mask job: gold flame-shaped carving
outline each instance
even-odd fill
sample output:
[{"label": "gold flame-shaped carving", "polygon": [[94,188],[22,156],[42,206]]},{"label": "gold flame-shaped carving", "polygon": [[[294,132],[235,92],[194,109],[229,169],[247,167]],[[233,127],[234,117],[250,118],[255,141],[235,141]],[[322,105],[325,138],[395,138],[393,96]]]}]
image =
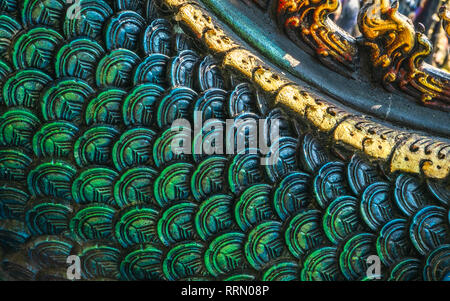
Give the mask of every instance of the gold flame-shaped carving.
[{"label": "gold flame-shaped carving", "polygon": [[370,47],[370,61],[373,67],[381,71],[383,81],[388,88],[398,87],[414,97],[419,97],[424,104],[446,110],[450,109],[450,84],[446,79],[433,73],[431,69],[426,67],[423,61],[432,51],[432,45],[423,32],[423,27],[416,31],[410,19],[398,12],[399,3],[396,1],[391,4],[389,0],[368,0],[363,5],[358,16],[358,24],[363,37],[363,45]]},{"label": "gold flame-shaped carving", "polygon": [[357,53],[356,47],[351,41],[351,37],[327,18],[332,13],[338,9],[340,4],[339,0],[278,0],[277,15],[283,19],[286,30],[300,29],[299,32],[304,41],[310,45],[320,56],[327,57],[332,57],[333,59],[346,65],[353,62]]},{"label": "gold flame-shaped carving", "polygon": [[450,11],[446,6],[442,6],[439,11],[439,16],[442,21],[442,25],[448,37],[450,37]]}]

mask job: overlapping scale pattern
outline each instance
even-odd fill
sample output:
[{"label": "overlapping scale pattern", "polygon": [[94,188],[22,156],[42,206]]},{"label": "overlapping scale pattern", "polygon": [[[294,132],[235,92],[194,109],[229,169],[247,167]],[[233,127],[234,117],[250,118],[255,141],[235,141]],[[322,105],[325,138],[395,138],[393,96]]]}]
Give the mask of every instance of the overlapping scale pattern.
[{"label": "overlapping scale pattern", "polygon": [[[157,13],[157,0],[80,0],[79,15],[73,15],[73,7],[61,0],[0,0],[0,235],[1,277],[26,280],[64,279],[67,255],[77,255],[81,257],[83,279],[164,280],[220,279],[227,280],[367,280],[368,256],[377,255],[381,259],[383,280],[441,280],[450,278],[450,190],[447,182],[426,181],[407,174],[384,175],[377,166],[354,154],[337,155],[323,139],[295,123],[279,108],[267,109],[258,91],[221,67],[175,24]],[[192,124],[200,118],[205,121],[199,135],[194,136],[193,129],[181,127],[181,133],[191,139],[193,152],[206,141],[238,141],[253,134],[242,130],[249,120],[265,119],[265,134],[269,143],[267,152],[249,142],[243,151],[233,154],[175,154],[171,146],[175,136],[170,126],[177,118],[185,118]],[[281,137],[271,137],[268,129],[275,118],[281,121]],[[236,133],[221,134],[217,129],[226,123],[231,118]]]}]

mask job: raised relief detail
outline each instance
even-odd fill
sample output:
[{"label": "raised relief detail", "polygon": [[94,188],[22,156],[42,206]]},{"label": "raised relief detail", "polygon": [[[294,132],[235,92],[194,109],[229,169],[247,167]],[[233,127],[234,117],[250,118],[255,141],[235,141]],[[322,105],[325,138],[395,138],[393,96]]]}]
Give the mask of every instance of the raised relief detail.
[{"label": "raised relief detail", "polygon": [[385,86],[389,89],[397,87],[409,94],[421,100],[425,105],[446,110],[450,110],[450,86],[448,75],[422,62],[432,51],[432,45],[423,32],[424,30],[422,26],[416,31],[410,19],[398,12],[398,1],[390,4],[389,0],[370,0],[365,2],[360,11],[358,18],[359,28],[363,36],[362,41],[363,45],[371,48],[370,61],[375,70],[379,72]]},{"label": "raised relief detail", "polygon": [[439,16],[442,21],[442,25],[448,37],[449,36],[450,38],[450,11],[446,6],[442,6],[439,11]]},{"label": "raised relief detail", "polygon": [[277,15],[280,23],[285,29],[290,38],[295,41],[299,37],[311,47],[315,50],[318,55],[322,57],[331,57],[333,61],[337,61],[342,65],[353,68],[357,53],[355,41],[351,36],[341,29],[328,18],[329,15],[337,10],[340,4],[339,0],[279,0],[277,6]]}]

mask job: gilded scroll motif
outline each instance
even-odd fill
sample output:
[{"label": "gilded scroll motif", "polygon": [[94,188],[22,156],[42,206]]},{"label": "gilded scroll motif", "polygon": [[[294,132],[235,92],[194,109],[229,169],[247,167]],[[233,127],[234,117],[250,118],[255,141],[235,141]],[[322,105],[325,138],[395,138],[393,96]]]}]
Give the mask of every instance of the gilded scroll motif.
[{"label": "gilded scroll motif", "polygon": [[445,77],[435,74],[431,67],[422,62],[432,51],[432,45],[424,33],[424,29],[421,25],[416,31],[410,19],[398,12],[398,1],[390,4],[389,0],[372,0],[365,2],[361,9],[358,18],[359,28],[363,36],[362,43],[371,50],[369,59],[373,67],[380,72],[383,82],[387,88],[391,89],[397,87],[416,98],[420,98],[421,102],[428,106],[440,108],[446,110],[450,109],[450,83]]},{"label": "gilded scroll motif", "polygon": [[442,25],[448,37],[449,35],[450,37],[450,10],[445,6],[440,7],[439,16],[442,21]]},{"label": "gilded scroll motif", "polygon": [[279,0],[277,8],[277,14],[289,36],[295,40],[299,36],[322,57],[330,57],[334,60],[344,65],[349,66],[353,65],[357,54],[356,46],[352,38],[328,19],[329,15],[337,10],[340,4],[339,0]]}]

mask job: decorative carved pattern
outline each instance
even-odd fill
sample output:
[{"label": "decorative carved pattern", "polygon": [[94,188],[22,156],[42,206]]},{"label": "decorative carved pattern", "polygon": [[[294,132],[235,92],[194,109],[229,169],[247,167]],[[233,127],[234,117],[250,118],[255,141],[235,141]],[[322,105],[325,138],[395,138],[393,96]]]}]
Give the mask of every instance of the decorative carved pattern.
[{"label": "decorative carved pattern", "polygon": [[[450,251],[449,203],[450,190],[446,182],[431,178],[448,178],[450,144],[417,135],[405,135],[362,117],[357,117],[327,101],[302,90],[276,71],[263,65],[260,58],[229,38],[208,13],[183,0],[164,0],[172,8],[178,5],[176,13],[180,24],[191,30],[190,36],[171,26],[165,18],[148,20],[137,35],[138,50],[148,46],[149,53],[129,49],[98,51],[98,58],[80,68],[84,58],[93,54],[87,47],[77,47],[73,54],[62,55],[52,50],[49,66],[37,66],[43,70],[8,72],[2,95],[10,95],[0,102],[0,280],[64,280],[67,274],[67,256],[76,255],[81,258],[82,280],[371,280],[367,275],[369,255],[378,255],[382,264],[381,280],[443,280],[448,278],[448,255]],[[250,153],[250,146],[236,154],[177,155],[170,148],[175,137],[169,126],[176,116],[195,121],[193,111],[201,111],[204,121],[214,117],[216,124],[232,121],[233,128],[241,127],[246,118],[264,119],[264,137],[270,137],[269,153],[264,154],[258,146]],[[124,26],[124,32],[99,35],[90,42],[105,45],[105,39],[124,41],[117,36],[129,36],[127,33],[135,28]],[[205,123],[194,144],[201,144],[221,130]],[[281,107],[270,107],[260,92],[292,110],[293,106],[301,125],[288,116]],[[115,1],[115,14],[110,19],[126,9],[139,9],[143,1]],[[36,99],[24,100],[10,92],[24,90],[23,87],[36,94]],[[65,39],[61,54],[66,54],[67,46],[86,42],[83,34],[71,41]],[[268,127],[276,120],[281,121],[280,137],[272,137]],[[149,32],[148,27],[162,23],[161,33],[149,37],[141,33]],[[334,142],[349,146],[350,152],[336,152]],[[380,163],[391,161],[390,169],[396,173],[388,174]],[[262,158],[266,163],[275,151],[278,154],[270,165],[260,165]],[[61,70],[53,80],[44,70]],[[233,131],[230,136],[216,139],[236,139],[241,131]],[[369,161],[355,152],[365,153],[377,161]],[[204,41],[210,51],[198,47],[196,42]],[[422,172],[428,179],[410,174]],[[91,77],[92,85],[83,80]],[[65,73],[72,72],[70,80]]]},{"label": "decorative carved pattern", "polygon": [[449,36],[450,38],[450,11],[446,6],[442,6],[439,11],[439,16],[442,21],[442,25],[448,37]]},{"label": "decorative carved pattern", "polygon": [[328,15],[336,11],[340,4],[339,0],[279,0],[277,7],[277,14],[280,23],[284,26],[287,33],[293,40],[297,40],[299,36],[309,45],[322,57],[331,57],[336,61],[346,66],[351,66],[354,64],[357,54],[355,42],[351,36],[338,27],[328,19]]},{"label": "decorative carved pattern", "polygon": [[361,9],[358,18],[358,24],[363,37],[363,44],[371,49],[370,60],[374,68],[381,73],[382,79],[387,88],[398,87],[412,96],[419,97],[425,105],[441,108],[445,110],[450,110],[450,83],[443,75],[439,75],[429,66],[423,64],[423,60],[432,52],[432,45],[423,32],[424,30],[422,26],[416,31],[411,21],[406,17],[398,12],[398,2],[390,4],[389,0],[372,0],[365,2]]}]

